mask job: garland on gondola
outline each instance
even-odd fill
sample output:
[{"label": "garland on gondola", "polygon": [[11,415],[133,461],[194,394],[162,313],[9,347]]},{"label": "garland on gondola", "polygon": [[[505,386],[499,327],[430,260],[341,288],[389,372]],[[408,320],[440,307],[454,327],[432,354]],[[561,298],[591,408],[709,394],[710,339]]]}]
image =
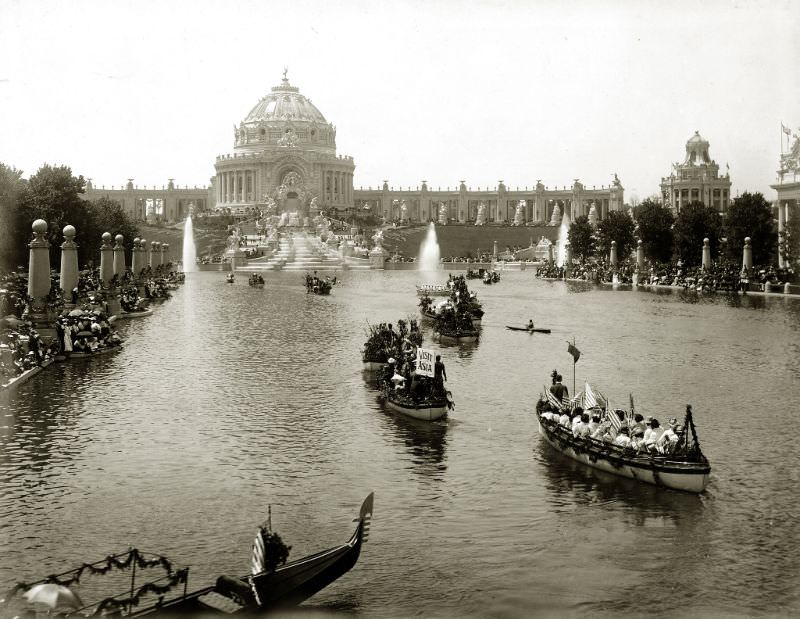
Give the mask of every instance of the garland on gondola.
[{"label": "garland on gondola", "polygon": [[[103,560],[91,564],[85,563],[73,570],[60,574],[52,574],[41,580],[31,583],[17,582],[5,596],[6,601],[14,596],[18,591],[28,589],[36,584],[45,583],[51,583],[66,587],[79,582],[84,572],[103,575],[114,569],[124,570],[128,568],[135,562],[136,566],[143,569],[161,565],[165,571],[167,576],[171,578],[176,574],[168,558],[158,555],[151,559],[147,559],[138,549],[134,548],[125,553],[108,556]],[[71,574],[67,578],[62,578],[64,574]],[[120,559],[123,555],[125,559]]]},{"label": "garland on gondola", "polygon": [[423,342],[423,336],[415,319],[409,317],[408,321],[401,319],[397,321],[397,330],[390,330],[386,323],[380,323],[376,325],[367,324],[367,337],[362,354],[362,361],[367,362],[386,363],[390,357],[400,359],[407,355],[411,355],[417,347],[421,346]]},{"label": "garland on gondola", "polygon": [[91,616],[100,616],[107,610],[114,610],[121,609],[125,610],[138,605],[142,596],[148,593],[154,593],[157,595],[162,596],[167,593],[176,586],[187,582],[189,569],[184,568],[174,573],[164,585],[158,585],[154,582],[148,582],[138,589],[132,596],[124,598],[109,597],[102,600],[94,611]]}]

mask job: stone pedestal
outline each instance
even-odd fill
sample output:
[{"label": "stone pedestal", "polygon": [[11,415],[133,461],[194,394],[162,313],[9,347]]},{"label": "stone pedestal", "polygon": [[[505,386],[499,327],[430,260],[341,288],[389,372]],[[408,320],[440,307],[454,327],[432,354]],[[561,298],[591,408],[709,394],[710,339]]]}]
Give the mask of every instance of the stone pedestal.
[{"label": "stone pedestal", "polygon": [[752,268],[753,264],[752,257],[752,253],[751,238],[746,236],[745,240],[745,244],[743,250],[743,268],[748,270]]},{"label": "stone pedestal", "polygon": [[702,268],[705,270],[710,270],[712,265],[711,262],[711,254],[710,241],[708,238],[704,238],[703,242],[702,257]]},{"label": "stone pedestal", "polygon": [[113,248],[110,243],[112,237],[110,233],[104,232],[102,236],[102,245],[100,249],[101,256],[100,263],[100,277],[104,287],[108,287],[114,275],[113,256]]},{"label": "stone pedestal", "polygon": [[612,241],[611,244],[610,254],[609,261],[612,267],[616,267],[618,261],[617,250],[617,246],[616,241]]},{"label": "stone pedestal", "polygon": [[387,256],[387,252],[383,248],[378,246],[374,248],[369,252],[370,266],[371,269],[379,270],[383,270],[385,261]]}]

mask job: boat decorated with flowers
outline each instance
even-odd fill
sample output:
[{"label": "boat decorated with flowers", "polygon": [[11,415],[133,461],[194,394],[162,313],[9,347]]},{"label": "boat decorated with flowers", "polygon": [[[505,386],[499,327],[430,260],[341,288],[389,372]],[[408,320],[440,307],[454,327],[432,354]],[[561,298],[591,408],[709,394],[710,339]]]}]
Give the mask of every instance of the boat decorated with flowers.
[{"label": "boat decorated with flowers", "polygon": [[[680,425],[674,423],[674,441],[665,441],[665,447],[646,446],[642,443],[638,445],[633,441],[622,446],[609,439],[609,435],[597,439],[597,432],[584,436],[574,431],[570,422],[559,421],[559,415],[574,413],[575,399],[570,407],[555,402],[547,390],[537,403],[536,412],[540,434],[556,450],[572,459],[592,468],[661,487],[693,493],[702,493],[707,485],[711,469],[709,462],[701,451],[693,419],[691,406],[687,406],[684,423]],[[619,433],[627,435],[633,419],[632,411],[612,410],[591,409],[600,417],[612,435]]]},{"label": "boat decorated with flowers", "polygon": [[421,309],[430,312],[433,308],[433,331],[442,341],[469,342],[477,341],[479,334],[479,328],[484,312],[475,294],[470,292],[464,276],[460,275],[450,279],[449,283],[451,290],[450,297],[447,302],[438,304],[434,306],[430,303],[423,307],[423,301],[420,305]]},{"label": "boat decorated with flowers", "polygon": [[413,354],[417,347],[421,346],[423,342],[423,336],[416,319],[411,318],[407,320],[401,319],[397,321],[396,330],[391,323],[381,323],[374,325],[367,324],[367,338],[362,351],[363,370],[368,371],[378,371],[384,368],[391,359],[399,359]]},{"label": "boat decorated with flowers", "polygon": [[313,276],[307,273],[306,274],[304,279],[307,292],[313,293],[319,295],[329,295],[333,287],[338,282],[336,277],[331,278],[329,277],[320,278],[315,273]]},{"label": "boat decorated with flowers", "polygon": [[[112,555],[93,563],[84,563],[76,568],[29,583],[19,582],[0,600],[0,615],[5,616],[47,609],[48,613],[56,611],[60,617],[112,616],[201,616],[237,613],[249,616],[298,605],[336,580],[353,568],[368,537],[373,509],[373,496],[371,492],[362,503],[354,532],[345,543],[287,563],[290,549],[267,523],[258,529],[253,546],[250,574],[241,577],[219,576],[214,584],[188,591],[189,567],[176,568],[168,558],[133,549]],[[90,593],[99,590],[96,582],[89,582],[92,575],[103,576],[116,594],[93,601],[85,600],[84,585]],[[158,571],[155,578],[141,577],[153,571]]]},{"label": "boat decorated with flowers", "polygon": [[428,421],[435,421],[443,417],[455,405],[450,391],[417,400],[399,390],[387,389],[384,395],[387,408],[413,418]]}]

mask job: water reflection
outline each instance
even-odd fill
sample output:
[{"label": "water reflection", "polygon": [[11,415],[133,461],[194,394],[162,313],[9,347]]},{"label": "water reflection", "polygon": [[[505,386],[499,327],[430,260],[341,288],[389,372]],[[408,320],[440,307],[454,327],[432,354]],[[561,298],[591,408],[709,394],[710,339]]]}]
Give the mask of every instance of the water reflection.
[{"label": "water reflection", "polygon": [[448,428],[447,420],[429,422],[408,417],[388,410],[386,416],[390,423],[396,437],[404,446],[411,459],[414,472],[440,481],[447,467],[444,463],[447,444],[446,436]]}]

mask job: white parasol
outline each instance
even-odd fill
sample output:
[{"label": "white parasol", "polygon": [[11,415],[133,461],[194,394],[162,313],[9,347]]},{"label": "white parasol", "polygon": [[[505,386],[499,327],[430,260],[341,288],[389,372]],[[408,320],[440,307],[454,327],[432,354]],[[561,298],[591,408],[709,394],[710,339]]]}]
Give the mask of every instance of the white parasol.
[{"label": "white parasol", "polygon": [[42,604],[47,606],[52,609],[63,608],[80,609],[83,605],[77,594],[68,588],[64,586],[53,583],[37,584],[22,595],[30,602]]}]

